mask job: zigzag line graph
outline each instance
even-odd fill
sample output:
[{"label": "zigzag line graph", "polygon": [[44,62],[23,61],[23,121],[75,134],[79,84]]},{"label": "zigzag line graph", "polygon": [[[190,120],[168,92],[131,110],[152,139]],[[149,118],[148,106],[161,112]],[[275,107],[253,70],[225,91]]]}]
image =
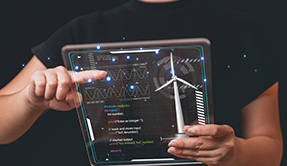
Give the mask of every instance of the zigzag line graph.
[{"label": "zigzag line graph", "polygon": [[[143,71],[139,68],[134,68],[129,72],[128,70],[124,69],[120,69],[116,72],[112,70],[106,70],[107,74],[107,78],[109,76],[114,81],[122,80],[124,78],[127,80],[131,80],[136,78],[138,77],[140,79],[147,79],[148,77],[147,67],[146,69],[145,67]],[[99,80],[102,82],[106,81],[106,78],[103,78]]]},{"label": "zigzag line graph", "polygon": [[84,89],[85,93],[86,96],[91,100],[111,99],[114,97],[117,99],[122,98],[126,98],[145,97],[150,95],[150,91],[149,86],[148,84],[145,88],[141,85],[134,85],[134,88],[132,89],[128,87],[124,86],[122,86],[119,90],[115,87],[110,87],[106,89],[100,88],[96,88],[93,90],[88,89]]}]

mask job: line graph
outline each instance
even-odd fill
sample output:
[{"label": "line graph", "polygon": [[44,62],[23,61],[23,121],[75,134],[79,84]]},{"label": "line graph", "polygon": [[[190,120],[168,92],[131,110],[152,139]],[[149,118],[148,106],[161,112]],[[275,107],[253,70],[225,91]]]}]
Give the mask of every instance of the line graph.
[{"label": "line graph", "polygon": [[118,99],[131,100],[140,99],[144,97],[149,97],[150,93],[150,89],[149,84],[148,84],[144,86],[142,85],[130,85],[122,86],[118,88],[115,86],[109,87],[105,89],[106,88],[87,87],[84,90],[85,98],[91,101],[96,101],[109,99],[113,99],[120,100]]},{"label": "line graph", "polygon": [[109,77],[114,81],[120,81],[124,79],[128,80],[141,79],[139,80],[145,79],[149,78],[148,77],[149,72],[148,72],[146,67],[142,68],[133,68],[130,70],[125,69],[111,70],[106,70],[107,74],[108,75],[104,78],[100,79],[101,82],[103,82],[107,80],[107,77]]}]

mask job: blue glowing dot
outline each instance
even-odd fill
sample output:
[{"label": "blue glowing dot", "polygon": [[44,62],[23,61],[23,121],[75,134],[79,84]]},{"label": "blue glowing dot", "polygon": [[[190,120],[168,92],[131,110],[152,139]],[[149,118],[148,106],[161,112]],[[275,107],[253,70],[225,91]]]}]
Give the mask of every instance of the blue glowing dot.
[{"label": "blue glowing dot", "polygon": [[125,40],[127,38],[124,37],[121,39]]},{"label": "blue glowing dot", "polygon": [[24,65],[26,64],[22,64],[22,67],[26,66]]},{"label": "blue glowing dot", "polygon": [[177,64],[179,64],[179,61],[177,61]]},{"label": "blue glowing dot", "polygon": [[159,50],[158,50],[154,52],[156,53],[154,54],[159,54]]},{"label": "blue glowing dot", "polygon": [[185,91],[182,91],[182,93],[185,93]]},{"label": "blue glowing dot", "polygon": [[207,82],[207,79],[202,80],[205,82]]},{"label": "blue glowing dot", "polygon": [[145,73],[149,74],[151,72],[148,71]]},{"label": "blue glowing dot", "polygon": [[247,55],[245,54],[244,53],[243,58],[247,58]]},{"label": "blue glowing dot", "polygon": [[101,47],[98,45],[96,48],[99,50]]},{"label": "blue glowing dot", "polygon": [[114,58],[112,58],[112,61],[115,62],[117,60]]},{"label": "blue glowing dot", "polygon": [[129,54],[126,58],[129,59],[130,59],[130,58]]},{"label": "blue glowing dot", "polygon": [[103,89],[103,91],[106,91],[106,89]]},{"label": "blue glowing dot", "polygon": [[47,60],[50,60],[51,58],[52,57],[47,57]]},{"label": "blue glowing dot", "polygon": [[232,67],[230,66],[229,64],[227,67],[228,69]]},{"label": "blue glowing dot", "polygon": [[148,100],[144,99],[145,102]]},{"label": "blue glowing dot", "polygon": [[91,83],[92,81],[92,79],[88,79],[88,82]]},{"label": "blue glowing dot", "polygon": [[139,60],[139,58],[136,58],[136,60]]},{"label": "blue glowing dot", "polygon": [[140,48],[141,51],[143,48]]},{"label": "blue glowing dot", "polygon": [[75,70],[78,70],[79,68],[79,66],[75,66]]},{"label": "blue glowing dot", "polygon": [[191,59],[187,58],[185,59],[188,61]]},{"label": "blue glowing dot", "polygon": [[135,88],[133,84],[132,86],[131,84],[130,89],[134,89]]},{"label": "blue glowing dot", "polygon": [[254,72],[258,72],[258,69],[255,69]]},{"label": "blue glowing dot", "polygon": [[107,77],[106,78],[107,81],[111,81],[111,77],[109,76]]},{"label": "blue glowing dot", "polygon": [[199,58],[202,60],[204,60],[204,57]]},{"label": "blue glowing dot", "polygon": [[160,63],[157,63],[157,66],[160,66]]}]

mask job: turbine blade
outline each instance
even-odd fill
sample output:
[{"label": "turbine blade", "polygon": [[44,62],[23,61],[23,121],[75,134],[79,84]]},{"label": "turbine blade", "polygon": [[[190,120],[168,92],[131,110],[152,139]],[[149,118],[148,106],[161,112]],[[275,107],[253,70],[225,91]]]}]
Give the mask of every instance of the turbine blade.
[{"label": "turbine blade", "polygon": [[177,80],[183,83],[184,84],[185,84],[197,90],[199,88],[197,88],[193,85],[182,79],[177,77],[178,78],[174,78]]},{"label": "turbine blade", "polygon": [[175,80],[173,79],[172,79],[168,81],[160,87],[155,90],[155,92],[156,92],[164,88],[170,84]]},{"label": "turbine blade", "polygon": [[173,61],[173,56],[171,51],[170,53],[170,57],[171,69],[172,75],[174,78],[175,74]]}]

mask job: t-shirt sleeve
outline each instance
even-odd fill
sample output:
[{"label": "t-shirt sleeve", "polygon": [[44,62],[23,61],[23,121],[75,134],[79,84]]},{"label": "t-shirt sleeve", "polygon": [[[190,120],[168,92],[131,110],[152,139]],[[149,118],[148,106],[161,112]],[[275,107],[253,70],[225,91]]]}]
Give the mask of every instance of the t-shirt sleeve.
[{"label": "t-shirt sleeve", "polygon": [[37,56],[46,67],[51,68],[64,64],[62,59],[61,52],[62,47],[68,44],[77,44],[90,43],[99,42],[102,35],[104,35],[102,25],[101,12],[95,12],[88,15],[81,16],[73,20],[65,25],[48,38],[47,40],[36,46],[31,49],[33,54]]},{"label": "t-shirt sleeve", "polygon": [[61,57],[61,49],[64,45],[69,44],[76,43],[76,40],[74,35],[75,28],[77,23],[77,19],[76,19],[67,24],[61,28],[57,31],[45,41],[38,45],[32,48],[32,53],[37,56],[46,67],[50,68],[55,67],[60,65],[64,65]]},{"label": "t-shirt sleeve", "polygon": [[266,32],[263,28],[259,21],[255,20],[251,20],[246,34],[245,49],[246,54],[243,55],[244,61],[244,65],[241,82],[242,88],[239,88],[240,90],[242,102],[241,101],[242,107],[246,105],[252,101],[272,85],[279,80],[280,74],[280,68],[277,50],[274,44],[270,39]]}]

